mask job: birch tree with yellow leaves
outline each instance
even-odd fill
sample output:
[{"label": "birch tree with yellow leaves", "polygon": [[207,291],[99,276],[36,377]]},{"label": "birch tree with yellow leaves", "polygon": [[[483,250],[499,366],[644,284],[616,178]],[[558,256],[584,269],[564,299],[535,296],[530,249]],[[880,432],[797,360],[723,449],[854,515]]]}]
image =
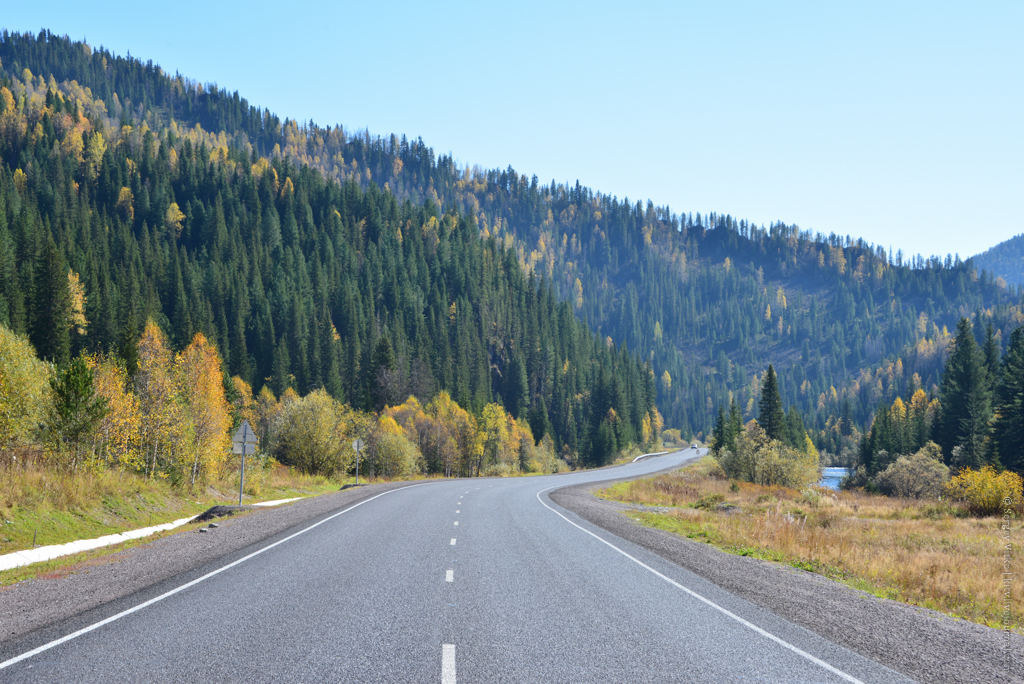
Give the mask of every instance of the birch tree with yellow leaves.
[{"label": "birch tree with yellow leaves", "polygon": [[188,467],[190,486],[194,487],[199,474],[208,473],[217,476],[227,456],[230,445],[228,431],[231,424],[229,406],[225,396],[219,357],[215,348],[202,333],[197,333],[188,347],[176,356],[174,367],[177,389],[183,403],[184,429],[189,438],[188,448],[180,453],[180,464]]},{"label": "birch tree with yellow leaves", "polygon": [[147,322],[138,345],[138,368],[133,381],[135,395],[139,401],[140,421],[139,443],[145,464],[146,476],[152,478],[157,474],[158,469],[170,460],[161,454],[172,453],[180,434],[182,413],[178,398],[178,389],[173,381],[172,370],[173,359],[166,336],[151,318]]},{"label": "birch tree with yellow leaves", "polygon": [[105,399],[109,410],[100,422],[95,433],[97,458],[102,460],[106,465],[119,468],[122,473],[126,470],[143,471],[145,466],[140,440],[142,429],[139,400],[129,387],[129,380],[126,369],[115,360],[97,355],[86,358],[94,374],[94,385],[97,395]]}]

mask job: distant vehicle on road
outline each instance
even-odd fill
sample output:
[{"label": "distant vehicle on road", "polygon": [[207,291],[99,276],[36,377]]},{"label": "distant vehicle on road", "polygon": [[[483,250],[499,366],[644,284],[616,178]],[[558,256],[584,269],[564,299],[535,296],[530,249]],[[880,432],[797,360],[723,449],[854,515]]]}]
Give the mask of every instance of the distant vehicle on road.
[{"label": "distant vehicle on road", "polygon": [[697,443],[692,443],[691,448],[696,449],[698,449],[698,447]]}]

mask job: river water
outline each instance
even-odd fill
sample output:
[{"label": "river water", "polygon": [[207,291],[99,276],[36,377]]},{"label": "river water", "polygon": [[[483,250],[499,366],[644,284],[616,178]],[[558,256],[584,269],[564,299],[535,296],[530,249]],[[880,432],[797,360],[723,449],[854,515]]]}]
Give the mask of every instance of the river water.
[{"label": "river water", "polygon": [[849,469],[842,467],[826,467],[822,469],[822,477],[818,484],[825,487],[838,490],[841,479],[849,473]]}]

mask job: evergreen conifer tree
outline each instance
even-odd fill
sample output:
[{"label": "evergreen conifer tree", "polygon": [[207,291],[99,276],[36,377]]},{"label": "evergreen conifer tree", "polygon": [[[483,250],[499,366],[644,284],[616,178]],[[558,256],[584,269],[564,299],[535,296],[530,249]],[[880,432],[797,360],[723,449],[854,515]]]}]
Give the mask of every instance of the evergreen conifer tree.
[{"label": "evergreen conifer tree", "polygon": [[984,347],[985,366],[988,373],[989,382],[990,386],[993,390],[998,385],[1001,373],[1000,355],[1001,351],[999,343],[994,334],[994,328],[990,320],[987,326],[986,333],[986,341]]},{"label": "evergreen conifer tree", "polygon": [[36,265],[33,297],[34,303],[31,340],[41,358],[51,361],[59,365],[67,364],[70,359],[70,325],[71,301],[68,280],[68,268],[52,237],[47,236],[46,244],[42,254]]},{"label": "evergreen conifer tree", "polygon": [[772,364],[770,364],[761,387],[761,395],[759,403],[759,409],[758,422],[769,438],[775,440],[784,440],[786,435],[786,417],[783,409],[781,396],[777,377]]},{"label": "evergreen conifer tree", "polygon": [[51,388],[53,392],[53,416],[49,427],[52,435],[59,446],[66,450],[72,459],[70,465],[72,469],[76,469],[80,460],[82,442],[107,413],[107,398],[96,396],[93,380],[93,373],[88,367],[82,357],[77,357],[68,364],[60,369],[51,380]]},{"label": "evergreen conifer tree", "polygon": [[724,409],[720,404],[717,416],[712,432],[712,441],[713,439],[712,453],[716,455],[720,453],[726,446],[727,423]]},{"label": "evergreen conifer tree", "polygon": [[738,436],[742,433],[744,428],[741,413],[738,405],[733,398],[730,407],[730,411],[728,424],[726,432],[726,446],[731,452],[736,453]]},{"label": "evergreen conifer tree", "polygon": [[[952,351],[944,369],[940,393],[941,414],[938,438],[948,464],[954,467],[967,467],[978,468],[987,461],[991,414],[991,391],[984,353],[975,340],[970,322],[964,317],[958,323]],[[951,463],[953,448],[961,446],[961,462]]]},{"label": "evergreen conifer tree", "polygon": [[1001,379],[996,391],[995,407],[994,440],[999,458],[1002,465],[1019,473],[1024,473],[1024,327],[1018,327],[1011,335],[1009,345],[1002,361]]}]

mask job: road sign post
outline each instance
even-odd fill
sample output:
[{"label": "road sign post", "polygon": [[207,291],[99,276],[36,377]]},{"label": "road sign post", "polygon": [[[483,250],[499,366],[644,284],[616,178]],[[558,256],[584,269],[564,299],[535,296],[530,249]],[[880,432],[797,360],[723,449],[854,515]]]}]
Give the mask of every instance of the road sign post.
[{"label": "road sign post", "polygon": [[255,445],[258,440],[247,420],[243,420],[242,424],[238,429],[233,437],[233,453],[241,454],[240,480],[239,497],[239,505],[242,505],[245,471],[245,454],[255,454]]},{"label": "road sign post", "polygon": [[363,441],[357,437],[353,442],[352,446],[355,451],[357,456],[356,473],[356,485],[360,484],[359,483],[359,478],[360,456],[361,451],[364,445]]}]

